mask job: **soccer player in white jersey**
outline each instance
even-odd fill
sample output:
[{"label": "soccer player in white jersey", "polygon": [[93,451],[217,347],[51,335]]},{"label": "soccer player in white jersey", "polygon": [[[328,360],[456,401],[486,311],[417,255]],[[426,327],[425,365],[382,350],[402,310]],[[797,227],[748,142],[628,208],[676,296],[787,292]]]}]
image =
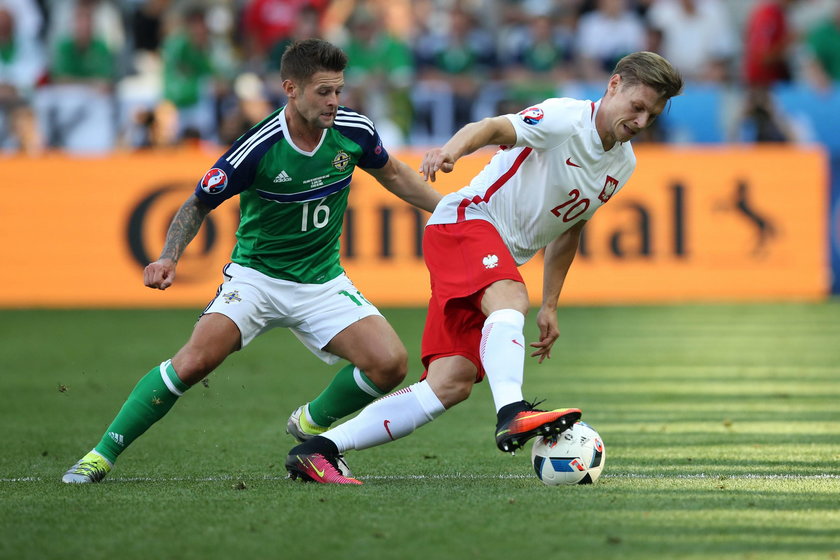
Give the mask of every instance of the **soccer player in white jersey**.
[{"label": "soccer player in white jersey", "polygon": [[437,171],[450,172],[460,158],[484,146],[501,145],[489,164],[465,188],[444,197],[429,220],[424,233],[424,256],[430,272],[432,293],[422,344],[422,358],[426,371],[422,380],[371,403],[355,418],[292,449],[285,464],[291,476],[322,482],[359,484],[358,479],[343,480],[331,472],[313,474],[312,463],[329,464],[328,459],[351,449],[363,449],[403,437],[470,396],[473,385],[487,376],[497,412],[496,443],[500,450],[513,452],[537,434],[560,433],[582,416],[579,409],[538,410],[523,398],[522,389],[526,349],[523,328],[530,301],[518,268],[545,247],[542,303],[536,318],[541,338],[530,345],[539,363],[551,356],[551,348],[558,337],[557,304],[566,275],[576,253],[582,227],[626,183],[637,164],[629,141],[641,130],[651,125],[670,99],[682,91],[682,78],[669,62],[652,52],[638,52],[620,59],[600,100],[550,99],[514,115],[497,116],[464,126],[443,147],[427,152],[420,168],[427,180],[435,181]]},{"label": "soccer player in white jersey", "polygon": [[336,419],[356,411],[400,384],[407,373],[407,352],[391,326],[345,275],[339,259],[339,242],[353,171],[360,166],[395,195],[420,208],[431,212],[442,197],[413,169],[388,155],[371,120],[339,104],[347,57],[340,49],[324,41],[311,39],[294,43],[283,53],[281,73],[288,102],[238,139],[197,184],[195,191],[173,218],[160,259],[146,266],[143,277],[147,287],[165,290],[174,282],[177,262],[210,211],[235,194],[239,196],[241,218],[231,262],[224,269],[225,281],[198,321],[188,342],[172,357],[153,367],[138,383],[96,446],[63,475],[64,483],[97,483],[109,472],[118,455],[172,408],[178,397],[220,365],[227,356],[244,347],[257,336],[277,326],[290,328],[307,348],[328,364],[343,358],[349,362],[317,398],[296,411],[294,428],[325,429]]}]

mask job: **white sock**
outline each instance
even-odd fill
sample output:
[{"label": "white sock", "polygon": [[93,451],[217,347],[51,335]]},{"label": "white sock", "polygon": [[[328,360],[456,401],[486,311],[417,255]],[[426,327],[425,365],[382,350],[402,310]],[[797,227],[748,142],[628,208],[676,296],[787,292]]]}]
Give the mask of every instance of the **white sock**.
[{"label": "white sock", "polygon": [[360,450],[392,441],[410,434],[417,428],[431,421],[444,412],[445,408],[426,381],[421,381],[374,401],[366,407],[354,418],[320,435],[333,441],[341,452],[353,449]]},{"label": "white sock", "polygon": [[505,405],[523,400],[522,389],[524,370],[525,349],[523,333],[525,318],[521,312],[513,309],[503,309],[491,313],[486,319],[482,332],[480,356],[490,386],[497,412]]}]

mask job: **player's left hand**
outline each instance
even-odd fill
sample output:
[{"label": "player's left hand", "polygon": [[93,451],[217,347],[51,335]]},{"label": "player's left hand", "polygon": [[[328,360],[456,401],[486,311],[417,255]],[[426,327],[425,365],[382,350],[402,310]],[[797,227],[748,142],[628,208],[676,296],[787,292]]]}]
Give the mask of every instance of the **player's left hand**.
[{"label": "player's left hand", "polygon": [[452,171],[454,167],[455,160],[452,155],[444,151],[440,148],[436,148],[426,152],[420,167],[418,171],[424,175],[424,180],[428,181],[435,182],[437,171],[448,173]]},{"label": "player's left hand", "polygon": [[551,348],[559,336],[559,330],[556,311],[541,308],[537,316],[537,322],[540,332],[540,340],[529,345],[537,350],[531,353],[531,357],[538,357],[538,363],[542,363],[544,359],[551,357]]}]

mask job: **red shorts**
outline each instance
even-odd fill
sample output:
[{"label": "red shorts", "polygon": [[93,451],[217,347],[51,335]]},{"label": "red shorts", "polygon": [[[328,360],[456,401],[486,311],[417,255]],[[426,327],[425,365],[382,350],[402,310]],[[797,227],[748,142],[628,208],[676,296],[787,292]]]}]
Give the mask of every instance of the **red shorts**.
[{"label": "red shorts", "polygon": [[422,362],[427,370],[431,362],[439,358],[458,355],[469,359],[478,369],[476,381],[482,381],[484,373],[479,354],[482,329],[486,317],[481,310],[481,299],[486,288],[498,280],[512,280],[524,283],[514,260],[494,226],[485,220],[470,220],[460,223],[427,225],[424,231],[423,244],[424,258],[430,273],[432,294],[429,305],[422,342]]}]

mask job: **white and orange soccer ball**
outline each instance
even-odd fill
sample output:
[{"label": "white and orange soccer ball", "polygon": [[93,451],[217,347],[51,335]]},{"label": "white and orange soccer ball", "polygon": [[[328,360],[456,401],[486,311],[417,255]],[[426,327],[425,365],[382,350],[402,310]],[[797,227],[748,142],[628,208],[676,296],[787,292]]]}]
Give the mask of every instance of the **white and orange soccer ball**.
[{"label": "white and orange soccer ball", "polygon": [[532,464],[540,480],[547,485],[593,484],[600,476],[604,466],[606,455],[604,444],[599,434],[590,426],[583,422],[577,422],[569,429],[560,434],[546,437],[539,436],[535,438],[532,446],[531,457]]}]

